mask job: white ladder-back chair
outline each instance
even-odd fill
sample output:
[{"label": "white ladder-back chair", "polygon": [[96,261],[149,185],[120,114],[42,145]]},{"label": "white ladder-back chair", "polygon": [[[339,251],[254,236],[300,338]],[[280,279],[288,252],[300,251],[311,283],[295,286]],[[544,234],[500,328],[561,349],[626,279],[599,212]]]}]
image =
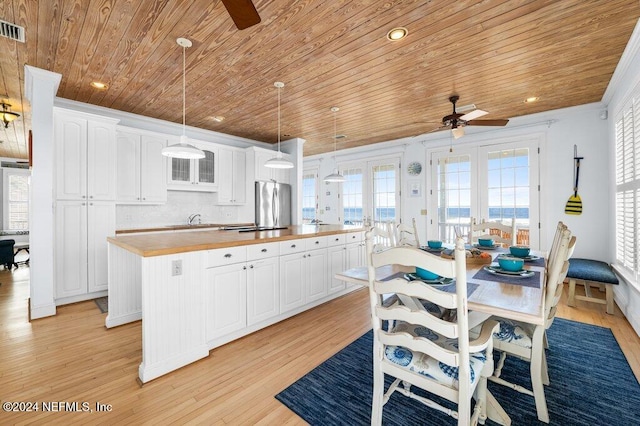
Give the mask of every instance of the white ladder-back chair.
[{"label": "white ladder-back chair", "polygon": [[[575,244],[575,237],[571,237],[571,233],[565,226],[560,232],[557,246],[554,252],[555,259],[546,270],[544,310],[545,320],[544,325],[536,325],[494,317],[500,324],[500,331],[494,334],[494,346],[497,351],[501,351],[500,357],[493,375],[488,379],[494,382],[512,388],[519,392],[533,396],[535,400],[538,419],[549,424],[549,416],[544,391],[544,385],[549,385],[549,380],[545,350],[546,341],[545,332],[552,324],[556,311],[556,307],[562,293],[564,280],[569,267],[568,254]],[[532,386],[532,391],[519,385],[507,381],[500,377],[507,354],[516,356],[530,362],[530,375]]]},{"label": "white ladder-back chair", "polygon": [[374,251],[377,252],[393,247],[395,244],[395,224],[392,222],[379,222],[369,229],[375,230],[374,234]]},{"label": "white ladder-back chair", "polygon": [[420,248],[420,241],[418,235],[416,221],[413,217],[411,225],[401,223],[396,226],[395,239],[395,246],[410,246]]},{"label": "white ladder-back chair", "polygon": [[495,244],[500,244],[507,247],[514,245],[516,245],[516,239],[517,233],[516,228],[515,219],[512,219],[511,225],[506,225],[500,222],[487,222],[483,219],[479,224],[472,216],[470,224],[470,229],[468,238],[469,244],[473,244],[477,242],[478,238],[489,238],[493,239]]},{"label": "white ladder-back chair", "polygon": [[[374,232],[368,231],[366,237],[369,284],[374,340],[373,356],[374,360],[374,382],[371,425],[378,425],[382,423],[383,406],[395,391],[458,419],[458,425],[475,424],[486,419],[486,380],[492,369],[492,334],[497,328],[497,323],[490,321],[486,322],[478,338],[469,343],[466,272],[466,260],[463,239],[456,240],[455,260],[444,259],[413,247],[395,247],[378,253],[374,252]],[[402,265],[411,269],[417,266],[431,271],[442,276],[456,279],[456,293],[446,293],[420,281],[408,282],[403,276],[386,281],[376,281],[375,276],[376,268],[386,265]],[[421,301],[425,300],[447,309],[457,309],[457,319],[453,322],[446,321],[431,314],[418,303],[412,307],[398,303],[390,306],[383,301],[388,294]],[[447,399],[457,404],[457,412],[413,392],[410,386],[415,386]],[[388,390],[384,393],[384,381],[385,373],[395,378]],[[394,325],[386,330],[383,327],[383,320]],[[475,408],[471,414],[471,397],[476,400]]]},{"label": "white ladder-back chair", "polygon": [[562,221],[559,221],[557,225],[556,231],[551,246],[547,255],[547,262],[546,269],[549,270],[556,258],[556,252],[558,249],[558,245],[559,245],[563,230],[569,229]]}]

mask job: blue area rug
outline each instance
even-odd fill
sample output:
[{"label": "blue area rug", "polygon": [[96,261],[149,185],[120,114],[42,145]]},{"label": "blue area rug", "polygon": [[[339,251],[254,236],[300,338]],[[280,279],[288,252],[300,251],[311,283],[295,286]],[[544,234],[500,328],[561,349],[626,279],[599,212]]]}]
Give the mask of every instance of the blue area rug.
[{"label": "blue area rug", "polygon": [[[640,425],[640,386],[610,329],[557,318],[548,332],[550,348],[547,353],[551,384],[545,390],[551,425]],[[275,397],[311,425],[369,425],[372,394],[372,332],[370,331],[284,390]],[[383,424],[388,425],[456,425],[456,420],[395,392],[383,409]],[[511,389],[489,382],[489,389],[511,417],[513,425],[545,425],[537,420],[534,398]],[[501,377],[530,388],[529,363],[508,356]],[[387,376],[387,388],[391,381]],[[497,424],[488,420],[486,424]]]}]

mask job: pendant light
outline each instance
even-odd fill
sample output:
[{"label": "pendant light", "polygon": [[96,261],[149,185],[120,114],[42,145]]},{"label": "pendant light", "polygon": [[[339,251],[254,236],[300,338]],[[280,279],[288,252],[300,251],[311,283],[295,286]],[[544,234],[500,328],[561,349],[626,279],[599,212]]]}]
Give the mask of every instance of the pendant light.
[{"label": "pendant light", "polygon": [[284,82],[275,82],[274,85],[278,90],[278,151],[276,157],[270,159],[265,162],[265,167],[279,169],[289,169],[294,167],[294,164],[290,161],[284,159],[280,149],[281,116],[280,111],[280,91],[284,86]]},{"label": "pendant light", "polygon": [[183,133],[180,138],[180,143],[168,146],[162,149],[162,155],[172,158],[189,159],[198,159],[205,158],[205,155],[203,151],[188,143],[188,139],[186,135],[186,54],[186,48],[192,46],[192,42],[185,38],[178,38],[176,43],[183,48],[183,74],[182,78],[183,100],[183,107],[182,111],[183,121]]},{"label": "pendant light", "polygon": [[[325,177],[324,180],[326,182],[336,182],[338,183],[345,182],[345,177],[341,174],[339,172],[338,168],[336,167],[331,174]],[[336,119],[336,114],[339,108],[334,106],[330,108],[333,113],[334,117],[334,160],[336,159],[335,155],[337,147],[337,142]]]},{"label": "pendant light", "polygon": [[20,115],[14,112],[10,111],[10,109],[11,105],[2,101],[4,102],[0,102],[0,106],[2,107],[2,111],[0,111],[0,116],[5,128],[8,128],[9,123],[18,118]]}]

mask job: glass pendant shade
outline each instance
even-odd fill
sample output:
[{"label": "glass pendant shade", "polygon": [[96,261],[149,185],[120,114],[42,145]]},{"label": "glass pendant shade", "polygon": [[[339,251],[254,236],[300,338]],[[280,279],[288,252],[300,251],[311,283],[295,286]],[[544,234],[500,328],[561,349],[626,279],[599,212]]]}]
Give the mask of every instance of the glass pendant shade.
[{"label": "glass pendant shade", "polygon": [[464,131],[463,127],[459,127],[452,129],[453,138],[457,139],[463,136],[464,135]]},{"label": "glass pendant shade", "polygon": [[275,82],[274,85],[278,90],[278,151],[276,157],[270,159],[265,162],[264,166],[268,168],[281,169],[289,169],[294,167],[294,165],[290,160],[284,159],[282,154],[280,150],[280,130],[281,126],[280,121],[280,91],[283,86],[284,88],[284,83],[280,82]]},{"label": "glass pendant shade", "polygon": [[183,109],[182,113],[183,123],[183,133],[180,138],[180,143],[168,146],[162,149],[161,154],[164,156],[172,158],[189,159],[200,159],[205,158],[205,154],[203,151],[188,143],[188,139],[186,135],[186,48],[193,46],[190,40],[183,38],[178,38],[177,42],[183,49],[183,74],[182,78],[183,86]]},{"label": "glass pendant shade", "polygon": [[10,104],[7,104],[3,102],[0,104],[2,108],[2,111],[0,112],[0,116],[5,128],[8,128],[9,123],[18,118],[20,115],[9,110],[11,106]]}]

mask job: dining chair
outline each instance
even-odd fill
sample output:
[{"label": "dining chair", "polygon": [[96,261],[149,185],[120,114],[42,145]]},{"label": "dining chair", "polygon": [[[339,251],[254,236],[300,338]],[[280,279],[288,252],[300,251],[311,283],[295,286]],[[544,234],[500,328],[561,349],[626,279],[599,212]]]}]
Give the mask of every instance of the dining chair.
[{"label": "dining chair", "polygon": [[412,225],[408,225],[404,223],[400,223],[396,226],[395,231],[395,246],[407,246],[420,247],[420,241],[418,235],[416,222],[415,218],[412,218]]},{"label": "dining chair", "polygon": [[374,251],[378,252],[392,247],[395,245],[395,222],[378,222],[370,229],[375,229],[374,238],[375,238],[374,245]]},{"label": "dining chair", "polygon": [[495,243],[506,246],[516,245],[516,234],[517,236],[515,219],[512,218],[511,225],[506,225],[498,221],[488,222],[483,219],[479,224],[474,217],[471,218],[468,240],[470,245],[477,242],[478,238],[489,238],[493,239]]},{"label": "dining chair", "polygon": [[568,229],[568,227],[561,221],[559,221],[553,238],[551,246],[547,254],[546,259],[546,268],[549,270],[556,258],[556,252],[558,248],[562,234],[563,230]]},{"label": "dining chair", "polygon": [[[467,303],[466,260],[463,239],[456,239],[455,259],[444,259],[413,247],[396,247],[378,253],[374,252],[374,235],[370,230],[366,235],[368,274],[374,340],[373,351],[373,367],[374,377],[371,425],[382,424],[383,407],[393,393],[397,392],[458,419],[458,425],[483,423],[486,417],[487,379],[493,369],[492,342],[491,334],[499,327],[496,322],[490,320],[485,323],[477,339],[469,342]],[[419,266],[441,276],[455,279],[456,293],[448,293],[419,280],[408,282],[400,272],[399,277],[384,281],[376,280],[376,268],[387,265],[401,265],[410,269]],[[450,310],[457,309],[456,320],[448,321],[433,315],[427,310],[396,303],[389,306],[384,303],[384,295],[393,294],[411,299],[424,300]],[[457,412],[413,391],[412,385],[457,404]],[[385,393],[384,382],[385,373],[395,379]],[[385,327],[384,322],[392,322],[394,327]],[[475,408],[471,409],[471,398],[475,399]]]},{"label": "dining chair", "polygon": [[[534,397],[538,419],[549,424],[549,416],[544,391],[544,385],[549,385],[549,379],[545,349],[546,341],[545,334],[553,322],[563,288],[563,283],[569,267],[568,254],[575,245],[576,239],[566,227],[561,230],[557,246],[554,254],[555,258],[553,263],[546,270],[544,294],[544,325],[537,325],[494,317],[500,324],[500,330],[494,334],[494,349],[500,352],[500,357],[490,381],[509,387],[517,391]],[[512,355],[530,362],[530,378],[532,386],[531,390],[506,380],[501,377],[503,367],[507,355]]]}]

